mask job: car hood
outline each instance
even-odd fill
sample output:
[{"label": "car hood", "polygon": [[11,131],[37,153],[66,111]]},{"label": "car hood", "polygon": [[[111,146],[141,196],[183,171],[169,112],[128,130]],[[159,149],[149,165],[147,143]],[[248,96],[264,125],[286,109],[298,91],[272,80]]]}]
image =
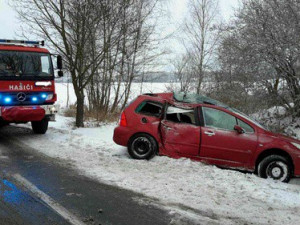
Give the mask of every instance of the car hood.
[{"label": "car hood", "polygon": [[280,139],[284,141],[290,142],[294,142],[300,144],[300,140],[287,136],[282,134],[270,132],[268,131],[269,134],[276,137],[276,138]]}]

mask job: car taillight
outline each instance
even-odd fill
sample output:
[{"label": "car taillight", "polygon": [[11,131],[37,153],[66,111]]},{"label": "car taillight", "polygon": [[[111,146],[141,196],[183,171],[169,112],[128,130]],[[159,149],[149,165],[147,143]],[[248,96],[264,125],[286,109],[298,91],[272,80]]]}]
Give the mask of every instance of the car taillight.
[{"label": "car taillight", "polygon": [[127,122],[126,117],[124,112],[122,112],[120,120],[120,126],[126,127],[127,126]]}]

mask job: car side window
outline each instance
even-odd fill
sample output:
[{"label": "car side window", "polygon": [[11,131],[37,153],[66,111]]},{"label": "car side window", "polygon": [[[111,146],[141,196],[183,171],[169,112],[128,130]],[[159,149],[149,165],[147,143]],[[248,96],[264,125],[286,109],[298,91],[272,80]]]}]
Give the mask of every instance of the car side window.
[{"label": "car side window", "polygon": [[144,101],[137,107],[135,111],[138,113],[147,115],[151,116],[160,117],[162,112],[162,104],[158,103],[159,102]]},{"label": "car side window", "polygon": [[236,117],[233,116],[225,112],[215,109],[211,108],[203,107],[203,111],[204,123],[206,127],[211,127],[223,129],[228,130],[234,130],[234,126],[237,125]]},{"label": "car side window", "polygon": [[194,109],[184,109],[172,106],[169,106],[166,113],[166,120],[178,123],[196,124],[195,115]]},{"label": "car side window", "polygon": [[244,122],[239,119],[238,120],[238,125],[244,129],[246,133],[254,133],[254,130],[251,126]]}]

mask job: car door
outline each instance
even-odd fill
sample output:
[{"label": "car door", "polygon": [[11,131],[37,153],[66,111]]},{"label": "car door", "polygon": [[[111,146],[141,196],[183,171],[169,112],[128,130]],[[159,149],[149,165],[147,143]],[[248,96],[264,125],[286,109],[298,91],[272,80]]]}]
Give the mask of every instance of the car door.
[{"label": "car door", "polygon": [[[251,126],[248,127],[247,132],[243,133],[239,133],[233,129],[236,124],[237,126],[239,120],[234,116],[228,113],[218,109],[207,107],[202,107],[202,111],[203,115],[204,125],[201,129],[201,140],[200,157],[206,158],[208,160],[216,160],[223,164],[227,162],[231,162],[236,163],[236,166],[241,166],[239,165],[249,161],[257,146],[257,135],[254,130]],[[242,125],[246,128],[246,123]],[[235,164],[231,164],[230,166],[235,166]]]},{"label": "car door", "polygon": [[166,151],[170,153],[174,153],[185,156],[196,156],[199,154],[200,140],[200,127],[197,123],[195,117],[196,113],[195,109],[183,109],[175,107],[169,106],[166,111],[165,116],[161,122],[160,130],[161,132],[162,143]]}]

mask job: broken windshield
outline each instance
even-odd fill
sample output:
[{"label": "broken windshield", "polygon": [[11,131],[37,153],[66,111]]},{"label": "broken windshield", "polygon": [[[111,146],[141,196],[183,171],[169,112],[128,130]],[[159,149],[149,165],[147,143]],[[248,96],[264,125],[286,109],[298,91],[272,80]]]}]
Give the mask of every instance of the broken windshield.
[{"label": "broken windshield", "polygon": [[49,77],[53,76],[51,60],[50,54],[43,53],[29,52],[7,51],[0,51],[0,78],[7,77],[12,78],[23,77]]},{"label": "broken windshield", "polygon": [[175,92],[174,93],[174,99],[179,102],[190,103],[197,103],[202,104],[200,103],[215,105],[220,106],[225,108],[229,107],[229,106],[223,103],[213,99],[206,97],[206,96],[193,93]]}]

